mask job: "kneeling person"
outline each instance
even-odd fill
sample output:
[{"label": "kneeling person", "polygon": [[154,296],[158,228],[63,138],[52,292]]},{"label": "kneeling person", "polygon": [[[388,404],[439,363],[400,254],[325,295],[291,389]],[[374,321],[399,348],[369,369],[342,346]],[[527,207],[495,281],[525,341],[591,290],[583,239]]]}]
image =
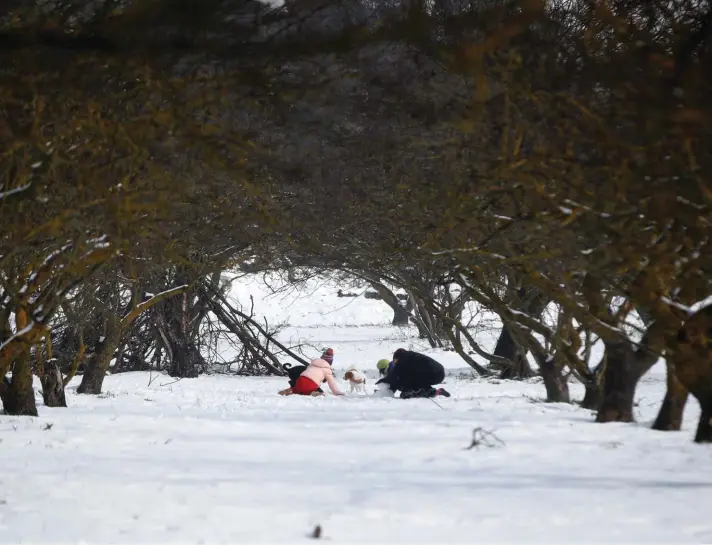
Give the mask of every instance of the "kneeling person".
[{"label": "kneeling person", "polygon": [[392,364],[389,368],[386,376],[378,381],[377,384],[386,383],[393,392],[401,391],[400,397],[404,399],[413,398],[429,398],[442,395],[449,398],[451,394],[443,388],[434,389],[434,386],[443,382],[445,377],[444,367],[438,362],[432,358],[423,354],[406,350],[401,348],[394,353]]},{"label": "kneeling person", "polygon": [[[301,365],[293,366],[287,363],[286,362],[283,366],[287,373],[289,381],[289,388],[279,393],[285,392],[289,389],[293,389],[296,385],[296,383],[303,372],[307,369],[307,365]],[[320,358],[331,365],[333,364],[334,352],[332,348],[325,348]],[[320,387],[317,391],[323,393]]]},{"label": "kneeling person", "polygon": [[333,374],[330,364],[324,359],[318,358],[311,361],[309,365],[300,375],[295,382],[294,386],[286,389],[279,392],[280,395],[290,395],[294,394],[303,395],[324,395],[319,386],[325,380],[332,392],[336,395],[345,395],[340,390]]}]

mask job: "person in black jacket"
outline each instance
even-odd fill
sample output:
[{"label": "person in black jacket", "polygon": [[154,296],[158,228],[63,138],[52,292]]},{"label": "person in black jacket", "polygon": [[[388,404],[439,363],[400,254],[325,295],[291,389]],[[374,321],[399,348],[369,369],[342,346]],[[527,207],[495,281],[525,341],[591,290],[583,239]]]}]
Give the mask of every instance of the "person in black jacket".
[{"label": "person in black jacket", "polygon": [[400,397],[404,399],[424,397],[429,398],[441,395],[447,397],[451,395],[443,388],[434,388],[435,385],[442,383],[445,377],[444,367],[438,362],[429,356],[400,348],[393,354],[393,360],[389,366],[386,376],[375,384],[386,383],[393,392],[401,391]]}]

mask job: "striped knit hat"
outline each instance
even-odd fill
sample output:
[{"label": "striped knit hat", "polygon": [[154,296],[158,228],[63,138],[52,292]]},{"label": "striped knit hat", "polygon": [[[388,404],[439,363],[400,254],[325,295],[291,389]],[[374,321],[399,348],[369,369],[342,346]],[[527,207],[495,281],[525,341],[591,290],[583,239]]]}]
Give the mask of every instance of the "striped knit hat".
[{"label": "striped knit hat", "polygon": [[333,364],[334,352],[332,348],[327,348],[323,350],[323,352],[320,358],[326,361],[331,365]]}]

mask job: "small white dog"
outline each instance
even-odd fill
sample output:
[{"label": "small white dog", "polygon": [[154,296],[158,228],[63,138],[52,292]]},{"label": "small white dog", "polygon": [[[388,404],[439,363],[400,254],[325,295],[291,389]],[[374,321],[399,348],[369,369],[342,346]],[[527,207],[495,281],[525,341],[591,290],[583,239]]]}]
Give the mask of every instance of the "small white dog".
[{"label": "small white dog", "polygon": [[361,392],[366,393],[366,378],[365,374],[354,366],[350,366],[347,370],[344,376],[344,380],[349,382],[351,388],[350,393],[352,394],[355,392]]}]

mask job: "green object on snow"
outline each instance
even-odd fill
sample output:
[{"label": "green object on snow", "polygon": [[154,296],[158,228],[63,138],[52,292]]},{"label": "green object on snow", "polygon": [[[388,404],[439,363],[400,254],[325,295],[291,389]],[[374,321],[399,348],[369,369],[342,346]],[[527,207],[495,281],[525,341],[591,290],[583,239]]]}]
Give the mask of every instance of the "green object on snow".
[{"label": "green object on snow", "polygon": [[390,360],[386,359],[382,359],[377,362],[377,367],[379,370],[383,370],[387,369],[390,363]]}]

